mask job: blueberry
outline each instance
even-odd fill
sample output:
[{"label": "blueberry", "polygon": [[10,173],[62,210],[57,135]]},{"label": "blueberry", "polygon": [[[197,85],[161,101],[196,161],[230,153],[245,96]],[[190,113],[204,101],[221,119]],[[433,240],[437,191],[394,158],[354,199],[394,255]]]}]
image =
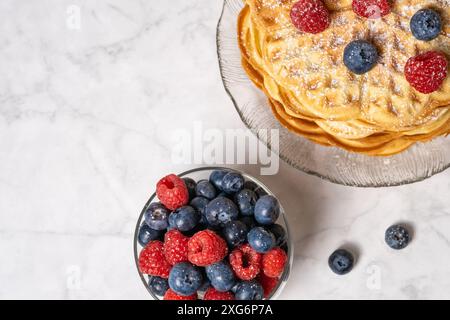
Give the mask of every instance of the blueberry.
[{"label": "blueberry", "polygon": [[252,216],[254,213],[255,205],[258,199],[258,197],[254,191],[247,189],[243,189],[235,195],[235,201],[238,206],[239,209],[241,214],[245,216]]},{"label": "blueberry", "polygon": [[151,203],[145,212],[144,217],[145,221],[149,227],[155,230],[165,230],[169,226],[168,219],[170,212],[165,206],[160,203]]},{"label": "blueberry", "polygon": [[199,212],[199,213],[204,214],[205,209],[210,200],[204,197],[196,197],[191,200],[190,205],[191,206]]},{"label": "blueberry", "polygon": [[233,194],[243,189],[244,183],[245,181],[242,175],[236,172],[228,172],[223,178],[221,186],[223,191],[230,194]]},{"label": "blueberry", "polygon": [[260,253],[265,253],[267,252],[275,246],[275,238],[273,234],[262,227],[253,227],[255,228],[251,229],[247,236],[247,238],[248,242],[252,248],[256,251]]},{"label": "blueberry", "polygon": [[217,196],[218,197],[223,197],[227,198],[231,200],[234,200],[234,197],[230,194],[224,192],[220,192]]},{"label": "blueberry", "polygon": [[182,234],[188,237],[191,237],[198,232],[206,229],[207,227],[207,225],[201,222],[201,219],[198,224],[193,228],[187,231],[183,231]]},{"label": "blueberry", "polygon": [[263,298],[264,292],[262,287],[257,281],[253,280],[251,281],[243,281],[238,284],[236,288],[235,297],[236,300],[262,300]]},{"label": "blueberry", "polygon": [[197,184],[193,179],[189,178],[183,178],[183,182],[184,181],[189,193],[189,199],[192,200],[196,195],[196,186]]},{"label": "blueberry", "polygon": [[346,250],[342,249],[338,249],[332,253],[328,260],[328,264],[332,271],[337,274],[339,275],[343,275],[351,271],[353,267],[354,262],[354,258],[352,254]]},{"label": "blueberry", "polygon": [[259,187],[254,190],[258,197],[259,198],[263,196],[267,195],[267,193],[263,188]]},{"label": "blueberry", "polygon": [[247,225],[243,222],[238,220],[234,221],[232,221],[226,224],[223,230],[223,236],[224,238],[227,242],[230,247],[235,247],[246,242],[247,232],[248,234],[248,229]]},{"label": "blueberry", "polygon": [[245,181],[244,185],[244,189],[248,189],[254,191],[259,187],[258,184],[257,185],[254,181],[248,180],[246,181]]},{"label": "blueberry", "polygon": [[256,221],[260,224],[264,225],[268,225],[272,224],[276,222],[280,214],[280,208],[278,200],[273,196],[267,195],[261,197],[256,203],[254,213]]},{"label": "blueberry", "polygon": [[233,271],[228,263],[224,261],[221,261],[205,267],[206,274],[212,285],[217,291],[224,292],[231,290],[235,286],[236,280]]},{"label": "blueberry", "polygon": [[206,225],[206,229],[213,231],[219,235],[219,236],[223,238],[222,235],[222,229],[221,225],[217,225],[213,226],[207,223]]},{"label": "blueberry", "polygon": [[236,219],[239,213],[237,208],[233,201],[227,198],[223,197],[217,197],[208,204],[205,209],[205,217],[209,225],[214,226],[223,226],[227,223]]},{"label": "blueberry", "polygon": [[141,246],[145,247],[149,242],[153,240],[160,239],[162,235],[162,232],[158,230],[151,229],[148,225],[144,223],[140,227],[138,235],[138,241]]},{"label": "blueberry", "polygon": [[371,70],[378,61],[378,54],[377,50],[374,45],[364,40],[357,40],[348,44],[344,51],[344,63],[346,67],[356,74],[363,74]]},{"label": "blueberry", "polygon": [[442,28],[442,23],[440,15],[435,11],[431,9],[422,9],[415,13],[410,22],[410,27],[411,31],[415,38],[419,40],[428,41],[432,40],[439,36],[441,32]]},{"label": "blueberry", "polygon": [[209,279],[205,276],[203,278],[203,282],[201,286],[198,289],[198,291],[202,292],[206,292],[211,285],[211,283]]},{"label": "blueberry", "polygon": [[202,180],[198,182],[196,188],[196,195],[204,197],[210,200],[214,199],[216,196],[217,192],[215,188],[209,181],[205,180]]},{"label": "blueberry", "polygon": [[250,180],[246,180],[244,184],[244,189],[248,189],[255,192],[258,198],[262,196],[267,195],[267,192],[255,182]]},{"label": "blueberry", "polygon": [[210,282],[207,276],[206,277],[206,272],[205,268],[200,268],[200,269],[202,273],[203,281],[199,288],[198,287],[198,291],[205,292],[210,286],[211,288],[211,280]]},{"label": "blueberry", "polygon": [[201,226],[202,228],[201,230],[207,229],[208,228],[208,224],[206,219],[204,215],[202,214],[200,214],[200,220],[198,226]]},{"label": "blueberry", "polygon": [[171,289],[176,293],[183,296],[188,296],[194,294],[203,283],[203,278],[201,270],[197,267],[187,262],[182,262],[173,266],[170,272],[168,282]]},{"label": "blueberry", "polygon": [[198,289],[199,292],[204,292],[212,285],[207,277],[205,268],[200,268],[200,270],[202,274],[203,281],[199,288]]},{"label": "blueberry", "polygon": [[409,233],[407,229],[399,225],[393,225],[386,230],[385,235],[385,240],[389,247],[390,247],[397,250],[405,248],[408,244],[410,240],[410,238]]},{"label": "blueberry", "polygon": [[272,232],[275,237],[276,241],[276,246],[278,247],[282,247],[285,243],[286,245],[287,235],[287,234],[285,230],[281,225],[277,224],[274,224],[270,226],[269,225],[268,229],[271,233]]},{"label": "blueberry", "polygon": [[225,175],[229,173],[229,171],[225,170],[216,170],[212,172],[209,178],[209,181],[219,190],[223,191],[222,186],[222,181]]},{"label": "blueberry", "polygon": [[245,223],[248,229],[249,230],[250,230],[256,226],[257,226],[257,223],[253,216],[245,216],[238,219],[242,222]]},{"label": "blueberry", "polygon": [[153,276],[149,278],[149,280],[148,284],[151,291],[155,294],[159,296],[164,296],[164,295],[169,288],[168,280],[160,277],[154,276]]},{"label": "blueberry", "polygon": [[175,228],[181,231],[188,231],[196,227],[200,220],[200,215],[193,207],[189,206],[184,206],[177,209],[169,215],[169,223],[171,228]]}]

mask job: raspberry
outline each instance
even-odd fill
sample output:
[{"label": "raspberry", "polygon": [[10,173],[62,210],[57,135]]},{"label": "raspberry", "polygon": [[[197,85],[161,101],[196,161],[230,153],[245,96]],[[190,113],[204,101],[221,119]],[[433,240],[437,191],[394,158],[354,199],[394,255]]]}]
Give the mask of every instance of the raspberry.
[{"label": "raspberry", "polygon": [[164,241],[164,254],[167,261],[172,265],[182,262],[188,261],[187,254],[187,245],[189,238],[185,236],[179,231],[175,229],[172,229],[165,234]]},{"label": "raspberry", "polygon": [[195,293],[189,296],[183,296],[176,294],[173,290],[169,289],[168,289],[165,294],[163,298],[165,300],[197,300],[198,298],[197,293]]},{"label": "raspberry", "polygon": [[163,249],[163,243],[157,240],[149,242],[145,248],[140,252],[139,259],[139,268],[142,273],[147,274],[154,276],[158,276],[164,278],[168,278],[171,266],[166,260],[164,256]]},{"label": "raspberry", "polygon": [[258,280],[263,288],[264,292],[264,297],[267,299],[276,287],[280,279],[276,278],[269,277],[265,275],[262,273],[258,276]]},{"label": "raspberry", "polygon": [[300,0],[292,7],[290,15],[291,16],[291,20],[295,27],[301,31],[308,33],[316,34],[321,32],[328,28],[330,24],[330,20],[329,13],[324,3],[320,0]]},{"label": "raspberry", "polygon": [[263,272],[266,276],[275,278],[280,276],[283,273],[285,265],[287,261],[287,256],[283,249],[277,247],[272,249],[268,252],[262,257],[262,266]]},{"label": "raspberry", "polygon": [[447,75],[447,69],[448,63],[446,57],[443,53],[435,51],[430,51],[423,54],[410,58],[405,65],[405,76],[408,82],[418,91],[425,94],[431,93],[439,89]]},{"label": "raspberry", "polygon": [[189,261],[195,265],[200,266],[207,266],[220,261],[227,255],[228,251],[227,245],[225,241],[214,232],[210,230],[205,230],[198,232],[191,237],[188,242],[188,257]]},{"label": "raspberry", "polygon": [[189,200],[189,193],[184,181],[180,178],[174,174],[170,174],[160,180],[157,184],[156,192],[159,199],[164,206],[171,210],[174,210],[183,206],[187,204]]},{"label": "raspberry", "polygon": [[354,12],[358,15],[362,17],[373,19],[377,19],[390,13],[391,9],[390,8],[389,0],[353,0],[352,7]]},{"label": "raspberry", "polygon": [[213,288],[214,287],[209,287],[205,293],[204,296],[203,300],[235,300],[234,297],[234,295],[230,292],[220,292]]},{"label": "raspberry", "polygon": [[232,252],[229,257],[230,264],[237,277],[242,280],[251,280],[255,278],[260,272],[260,267],[262,254],[257,252],[248,244],[244,244],[239,247]]}]

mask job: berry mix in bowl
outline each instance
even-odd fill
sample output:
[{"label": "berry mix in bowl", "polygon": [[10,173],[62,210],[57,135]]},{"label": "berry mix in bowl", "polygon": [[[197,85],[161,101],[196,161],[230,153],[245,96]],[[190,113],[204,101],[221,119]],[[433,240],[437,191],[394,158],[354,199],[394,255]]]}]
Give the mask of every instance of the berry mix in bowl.
[{"label": "berry mix in bowl", "polygon": [[136,265],[140,276],[149,293],[156,299],[173,300],[251,300],[274,299],[280,294],[288,278],[293,256],[293,248],[284,211],[278,200],[270,190],[256,179],[246,174],[228,168],[197,168],[178,175],[171,174],[162,178],[156,185],[156,192],[152,195],[142,211],[137,223],[134,240],[134,249]]}]

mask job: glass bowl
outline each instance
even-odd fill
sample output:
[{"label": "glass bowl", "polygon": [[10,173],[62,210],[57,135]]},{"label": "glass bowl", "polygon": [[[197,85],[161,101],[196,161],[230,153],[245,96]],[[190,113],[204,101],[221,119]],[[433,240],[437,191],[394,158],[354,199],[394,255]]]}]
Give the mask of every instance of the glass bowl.
[{"label": "glass bowl", "polygon": [[[225,0],[222,13],[217,29],[217,46],[221,75],[224,86],[242,120],[249,129],[264,143],[285,161],[299,170],[342,185],[365,187],[379,187],[401,185],[421,181],[447,169],[450,165],[450,137],[439,137],[428,143],[418,143],[400,154],[388,157],[373,157],[349,152],[339,148],[320,146],[284,128],[273,115],[270,108],[266,97],[248,78],[241,65],[241,56],[237,39],[237,21],[238,15],[245,2],[241,0]],[[273,149],[268,134],[258,134],[269,129],[278,129],[280,134],[279,147]]]},{"label": "glass bowl", "polygon": [[[280,216],[276,223],[282,226],[286,231],[287,239],[286,243],[287,247],[288,262],[277,286],[272,292],[270,296],[266,299],[273,300],[279,296],[287,283],[293,261],[293,245],[285,212],[281,204],[280,205]],[[157,201],[156,194],[153,193],[144,207],[138,219],[135,230],[134,239],[134,246],[133,244],[135,262],[138,273],[146,289],[155,300],[161,300],[163,297],[158,296],[151,291],[148,285],[149,276],[142,273],[139,269],[138,260],[140,251],[144,248],[138,243],[138,233],[140,227],[144,221],[144,214],[148,207],[152,202]],[[228,168],[214,167],[204,167],[190,170],[182,173],[177,176],[182,177],[188,177],[198,181],[202,179],[208,179],[212,171],[217,170],[225,170],[237,172],[243,175],[246,181],[252,181],[265,191],[267,194],[275,196],[264,184],[255,178],[245,173]]]}]

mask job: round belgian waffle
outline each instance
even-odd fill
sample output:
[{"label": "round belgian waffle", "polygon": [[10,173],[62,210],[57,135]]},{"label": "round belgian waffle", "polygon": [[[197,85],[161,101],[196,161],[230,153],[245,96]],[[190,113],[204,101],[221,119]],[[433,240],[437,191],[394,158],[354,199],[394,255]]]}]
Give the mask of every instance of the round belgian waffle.
[{"label": "round belgian waffle", "polygon": [[[280,122],[290,129],[322,145],[339,146],[348,150],[373,155],[389,155],[401,152],[417,141],[425,141],[450,132],[450,76],[446,79],[438,91],[428,94],[422,94],[409,85],[404,75],[404,66],[409,58],[429,50],[439,50],[450,58],[450,0],[392,0],[391,13],[379,19],[367,19],[358,16],[352,11],[352,0],[334,1],[328,0],[324,1],[330,12],[330,27],[319,34],[304,33],[295,28],[290,19],[290,10],[297,0],[246,0],[246,4],[239,17],[238,28],[244,68],[252,80],[268,97],[274,113]],[[358,39],[368,40],[376,46],[380,55],[379,61],[371,71],[363,75],[352,74],[343,63],[343,51],[347,44]],[[435,39],[426,43],[415,39],[409,28],[410,18],[420,9],[430,7],[440,12],[443,22],[443,32]]]}]

